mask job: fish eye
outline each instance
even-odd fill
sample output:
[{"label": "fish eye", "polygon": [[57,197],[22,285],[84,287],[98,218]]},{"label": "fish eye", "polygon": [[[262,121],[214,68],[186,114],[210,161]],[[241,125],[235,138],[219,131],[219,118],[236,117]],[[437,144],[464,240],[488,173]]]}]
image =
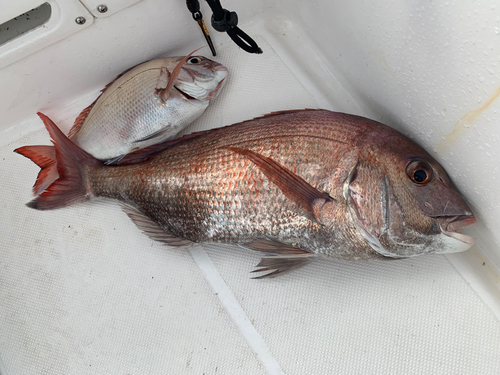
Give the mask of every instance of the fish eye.
[{"label": "fish eye", "polygon": [[410,180],[415,183],[420,185],[427,184],[432,178],[433,174],[432,169],[429,164],[421,160],[416,160],[409,163],[406,168],[406,173]]},{"label": "fish eye", "polygon": [[201,58],[197,57],[192,57],[186,61],[190,64],[199,64],[201,62]]}]

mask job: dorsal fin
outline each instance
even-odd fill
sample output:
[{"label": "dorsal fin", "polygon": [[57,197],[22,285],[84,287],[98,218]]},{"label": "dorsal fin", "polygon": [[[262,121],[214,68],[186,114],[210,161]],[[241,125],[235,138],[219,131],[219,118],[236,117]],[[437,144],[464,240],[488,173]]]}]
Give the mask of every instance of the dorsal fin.
[{"label": "dorsal fin", "polygon": [[270,112],[260,116],[255,117],[250,120],[246,120],[242,122],[244,122],[262,119],[276,116],[286,114],[299,113],[303,112],[326,111],[322,109],[305,108],[303,109],[283,110]]},{"label": "dorsal fin", "polygon": [[83,110],[78,116],[75,120],[73,127],[70,130],[68,134],[68,138],[71,139],[78,133],[82,126],[89,113],[95,104],[102,94],[102,91],[101,93],[97,99],[90,105]]}]

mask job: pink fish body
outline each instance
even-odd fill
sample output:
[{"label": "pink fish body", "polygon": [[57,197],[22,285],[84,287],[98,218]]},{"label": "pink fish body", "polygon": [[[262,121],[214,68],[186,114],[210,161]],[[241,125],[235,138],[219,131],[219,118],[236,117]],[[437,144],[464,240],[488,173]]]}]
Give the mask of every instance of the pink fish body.
[{"label": "pink fish body", "polygon": [[[366,118],[321,110],[304,110],[277,113],[230,126],[194,134],[139,151],[126,157],[121,166],[106,166],[70,142],[47,117],[41,115],[56,145],[60,178],[41,195],[27,205],[36,209],[54,209],[97,195],[117,199],[125,205],[125,211],[143,231],[153,238],[174,246],[211,242],[234,243],[256,250],[276,254],[263,257],[258,271],[272,271],[271,276],[302,266],[318,255],[339,259],[402,258],[431,253],[447,253],[467,250],[474,243],[472,238],[456,231],[475,223],[475,218],[441,166],[423,149],[392,128]],[[43,167],[40,160],[32,159]]]}]

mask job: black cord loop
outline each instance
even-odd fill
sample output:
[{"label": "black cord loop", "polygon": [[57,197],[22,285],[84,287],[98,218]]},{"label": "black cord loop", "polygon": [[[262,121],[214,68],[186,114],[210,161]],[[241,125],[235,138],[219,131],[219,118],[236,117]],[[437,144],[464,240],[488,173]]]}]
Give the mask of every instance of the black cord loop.
[{"label": "black cord loop", "polygon": [[254,40],[239,28],[237,27],[233,27],[226,32],[230,37],[238,46],[244,50],[249,53],[254,53],[259,54],[263,53],[263,52]]},{"label": "black cord loop", "polygon": [[[262,51],[255,41],[247,34],[237,27],[238,21],[238,17],[236,13],[223,8],[222,7],[219,0],[206,0],[213,13],[211,20],[212,26],[216,31],[223,32],[227,32],[228,36],[241,48],[247,52],[252,53],[260,54]],[[199,21],[202,17],[198,0],[186,0],[187,7],[192,14],[195,20]]]}]

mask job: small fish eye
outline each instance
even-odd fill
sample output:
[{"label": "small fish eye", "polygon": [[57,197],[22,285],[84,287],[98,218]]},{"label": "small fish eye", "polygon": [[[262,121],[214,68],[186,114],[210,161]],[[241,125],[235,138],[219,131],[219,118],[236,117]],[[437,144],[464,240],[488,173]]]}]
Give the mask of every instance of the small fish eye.
[{"label": "small fish eye", "polygon": [[409,163],[406,168],[406,173],[410,180],[415,183],[420,185],[427,184],[431,180],[433,175],[432,168],[427,163],[420,160],[416,160]]},{"label": "small fish eye", "polygon": [[202,60],[198,57],[191,57],[188,61],[188,63],[193,64],[199,64],[201,61]]}]

